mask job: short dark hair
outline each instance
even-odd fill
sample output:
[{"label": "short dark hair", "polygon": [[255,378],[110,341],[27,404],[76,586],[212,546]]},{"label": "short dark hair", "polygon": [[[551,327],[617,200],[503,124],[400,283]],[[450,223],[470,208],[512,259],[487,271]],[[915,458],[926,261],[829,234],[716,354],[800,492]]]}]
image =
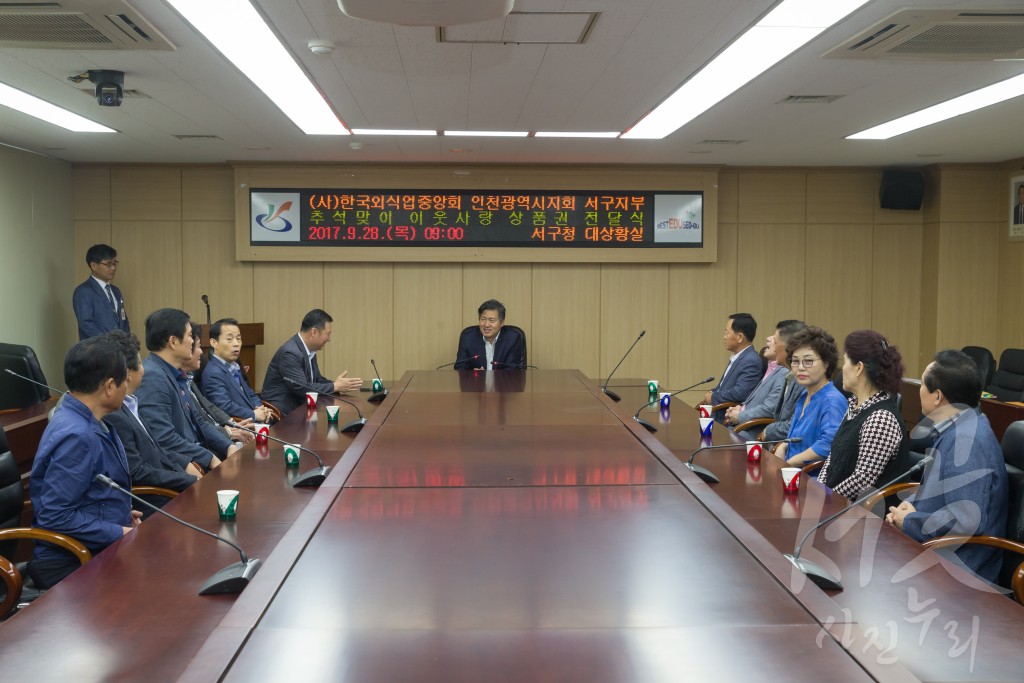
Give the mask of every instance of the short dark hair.
[{"label": "short dark hair", "polygon": [[107,379],[113,379],[116,385],[120,386],[127,378],[127,368],[118,342],[106,335],[101,335],[78,342],[70,349],[66,356],[64,364],[64,382],[71,392],[90,394],[98,390]]},{"label": "short dark hair", "polygon": [[791,363],[792,354],[800,348],[809,347],[822,359],[826,366],[826,377],[831,378],[835,371],[838,364],[839,353],[833,336],[823,329],[816,326],[808,326],[793,335],[786,344],[786,358],[787,364]]},{"label": "short dark hair", "polygon": [[888,342],[883,335],[873,330],[864,329],[851,332],[844,341],[844,352],[853,363],[863,363],[869,380],[877,388],[896,394],[900,390],[904,367],[899,350]]},{"label": "short dark hair", "polygon": [[186,328],[190,322],[189,315],[185,312],[178,309],[162,308],[150,314],[145,321],[146,348],[152,352],[160,351],[167,346],[172,336],[184,339]]},{"label": "short dark hair", "polygon": [[325,329],[326,323],[333,323],[333,318],[322,309],[313,309],[306,314],[301,322],[300,331],[306,332],[314,328],[321,330]]},{"label": "short dark hair", "polygon": [[728,317],[732,322],[732,328],[733,332],[743,334],[747,342],[752,342],[756,337],[757,325],[752,315],[748,313],[734,313]]},{"label": "short dark hair", "polygon": [[930,366],[925,371],[923,381],[927,389],[932,392],[940,390],[950,404],[963,404],[973,408],[978,407],[982,388],[977,364],[972,358],[959,350],[947,349],[936,353]]},{"label": "short dark hair", "polygon": [[104,336],[108,336],[118,345],[119,351],[124,359],[127,369],[133,371],[137,371],[140,366],[140,343],[138,339],[134,334],[130,334],[120,330],[113,330],[104,333]]},{"label": "short dark hair", "polygon": [[783,320],[778,322],[775,328],[779,335],[781,342],[782,340],[784,346],[792,336],[801,330],[805,329],[808,326],[803,321],[797,320]]},{"label": "short dark hair", "polygon": [[111,246],[104,244],[95,244],[88,249],[86,255],[86,264],[99,263],[105,260],[112,259],[116,259],[117,255],[117,251]]},{"label": "short dark hair", "polygon": [[232,325],[238,327],[239,324],[237,320],[232,318],[222,318],[212,324],[209,330],[209,335],[211,339],[219,339],[221,335],[223,326],[226,325]]},{"label": "short dark hair", "polygon": [[200,324],[190,321],[191,330],[193,335],[193,342],[192,349],[194,350],[201,342],[202,332],[202,328]]},{"label": "short dark hair", "polygon": [[500,321],[504,321],[506,316],[506,308],[502,303],[494,299],[489,299],[481,304],[478,308],[478,316],[481,316],[485,311],[496,310]]}]

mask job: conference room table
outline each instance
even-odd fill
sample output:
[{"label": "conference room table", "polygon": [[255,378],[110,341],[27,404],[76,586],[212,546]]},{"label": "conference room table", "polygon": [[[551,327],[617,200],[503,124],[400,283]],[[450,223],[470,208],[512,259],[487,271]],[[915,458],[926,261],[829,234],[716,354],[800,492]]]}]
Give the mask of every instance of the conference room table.
[{"label": "conference room table", "polygon": [[[318,452],[333,469],[319,489],[292,488],[295,472],[313,466],[305,455],[298,470],[286,470],[280,444],[245,448],[165,506],[166,511],[231,539],[265,564],[239,595],[198,596],[205,578],[239,558],[231,548],[155,515],[0,627],[0,654],[4,675],[16,680],[270,681],[288,677],[304,681],[666,681],[699,680],[889,681],[1020,680],[1024,665],[1012,628],[1024,613],[1009,599],[965,584],[968,575],[858,508],[814,536],[807,556],[839,571],[847,590],[826,593],[807,581],[784,557],[802,532],[847,501],[808,481],[797,495],[784,495],[775,458],[748,464],[742,447],[697,455],[722,481],[708,486],[682,464],[700,444],[695,412],[678,400],[666,415],[645,408],[646,389],[623,386],[619,405],[578,371],[424,371],[407,373],[378,407],[354,395],[368,422],[355,437],[327,422],[326,405],[340,404],[342,424],[355,413],[342,399],[322,396],[316,410],[296,409],[270,433]],[[218,522],[215,491],[228,487],[241,491],[237,521]],[[651,435],[631,418],[636,407],[659,428]],[[714,444],[737,443],[725,429],[715,430]],[[908,572],[906,567],[921,558],[936,565]]]}]

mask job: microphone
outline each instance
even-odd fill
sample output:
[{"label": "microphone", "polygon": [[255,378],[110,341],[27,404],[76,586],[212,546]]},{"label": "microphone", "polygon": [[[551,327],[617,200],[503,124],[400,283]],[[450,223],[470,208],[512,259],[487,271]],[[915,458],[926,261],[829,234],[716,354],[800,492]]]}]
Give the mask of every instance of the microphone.
[{"label": "microphone", "polygon": [[[632,418],[651,433],[656,432],[657,428],[652,424],[638,417],[641,410],[651,404],[650,400],[639,407]],[[701,385],[714,381],[715,376],[710,376],[690,386],[671,393],[670,397],[689,390]],[[602,389],[607,394],[612,395],[606,389]],[[619,400],[617,397],[611,396],[615,400]],[[641,336],[644,336],[642,331]]]},{"label": "microphone", "polygon": [[63,395],[67,392],[49,386],[19,374],[8,368],[5,368],[5,372],[16,377],[39,386],[46,388],[52,392]]},{"label": "microphone", "polygon": [[457,359],[457,360],[437,367],[435,370],[438,370],[455,365],[461,362],[476,360],[480,357],[478,354],[465,358]]},{"label": "microphone", "polygon": [[[608,384],[612,376],[642,337],[646,334],[646,331],[642,329],[636,339],[626,352],[612,371],[608,376],[603,386],[601,387],[602,391],[614,401],[617,402],[621,401],[621,397],[614,392],[608,389]],[[652,429],[651,431],[657,431]]]},{"label": "microphone", "polygon": [[[332,394],[333,397],[354,407],[360,418],[351,422],[340,428],[340,432],[359,432],[366,423],[366,420],[355,403],[343,399],[340,395]],[[291,386],[300,390],[305,394],[306,390],[303,385],[290,377],[282,376],[285,382]]]},{"label": "microphone", "polygon": [[531,369],[538,369],[537,366],[525,364],[513,364],[496,361],[492,361],[492,369],[514,369],[518,370]]},{"label": "microphone", "polygon": [[765,445],[783,443],[798,443],[802,441],[802,437],[794,437],[792,438],[763,441],[754,441],[730,444],[706,446],[696,449],[691,455],[685,466],[707,483],[719,483],[719,478],[709,470],[701,466],[692,464],[696,454],[705,450],[711,450],[743,447],[748,443],[756,443],[761,445]]},{"label": "microphone", "polygon": [[[293,487],[317,487],[321,485],[332,468],[325,465],[320,456],[315,452],[300,444],[292,444],[269,434],[264,434],[268,439],[273,440],[282,444],[296,446],[301,450],[308,452],[319,462],[317,467],[299,475],[293,483]],[[258,437],[260,434],[256,431],[237,424],[228,419],[219,424],[222,426],[236,428],[254,435]]]},{"label": "microphone", "polygon": [[211,316],[209,300],[208,296],[202,293],[201,298],[206,307],[207,319],[207,326],[209,327],[211,324]]},{"label": "microphone", "polygon": [[802,547],[812,533],[850,510],[858,507],[865,501],[880,490],[898,482],[924,467],[933,460],[933,455],[927,455],[912,467],[889,482],[864,495],[845,508],[828,517],[814,526],[805,534],[797,545],[793,554],[783,554],[787,559],[800,571],[810,578],[816,585],[826,590],[844,590],[841,582],[818,564],[805,559],[801,558]]},{"label": "microphone", "polygon": [[95,476],[95,481],[126,494],[132,499],[173,520],[189,528],[216,539],[236,549],[239,553],[241,561],[230,565],[218,571],[205,582],[199,591],[199,595],[239,593],[247,586],[262,564],[260,559],[248,559],[241,547],[230,541],[218,535],[184,521],[155,506],[125,489],[106,475],[100,473]]},{"label": "microphone", "polygon": [[374,359],[371,359],[371,364],[373,367],[376,375],[381,387],[381,390],[373,394],[366,399],[370,402],[375,403],[381,402],[386,398],[389,393],[380,377],[379,372],[376,367]]}]

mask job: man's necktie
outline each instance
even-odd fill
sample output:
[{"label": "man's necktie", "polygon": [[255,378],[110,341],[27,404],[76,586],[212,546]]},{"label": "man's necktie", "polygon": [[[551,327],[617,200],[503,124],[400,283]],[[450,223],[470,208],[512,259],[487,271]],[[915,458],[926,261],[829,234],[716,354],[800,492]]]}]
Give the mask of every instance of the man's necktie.
[{"label": "man's necktie", "polygon": [[114,313],[117,314],[118,310],[118,307],[110,286],[108,284],[105,288],[107,296],[113,308]]}]

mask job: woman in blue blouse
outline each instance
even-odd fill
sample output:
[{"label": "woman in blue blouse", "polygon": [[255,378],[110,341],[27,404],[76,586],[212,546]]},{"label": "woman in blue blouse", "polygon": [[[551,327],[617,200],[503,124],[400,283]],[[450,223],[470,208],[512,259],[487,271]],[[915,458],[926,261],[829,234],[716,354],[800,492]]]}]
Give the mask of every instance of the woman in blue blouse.
[{"label": "woman in blue blouse", "polygon": [[848,401],[829,379],[837,368],[839,355],[834,338],[820,327],[811,326],[793,335],[787,344],[786,351],[796,381],[802,388],[798,396],[796,407],[788,434],[789,438],[799,437],[803,440],[797,443],[780,445],[774,454],[785,460],[789,466],[802,467],[807,464],[825,459],[830,452],[832,440],[848,408]]}]

